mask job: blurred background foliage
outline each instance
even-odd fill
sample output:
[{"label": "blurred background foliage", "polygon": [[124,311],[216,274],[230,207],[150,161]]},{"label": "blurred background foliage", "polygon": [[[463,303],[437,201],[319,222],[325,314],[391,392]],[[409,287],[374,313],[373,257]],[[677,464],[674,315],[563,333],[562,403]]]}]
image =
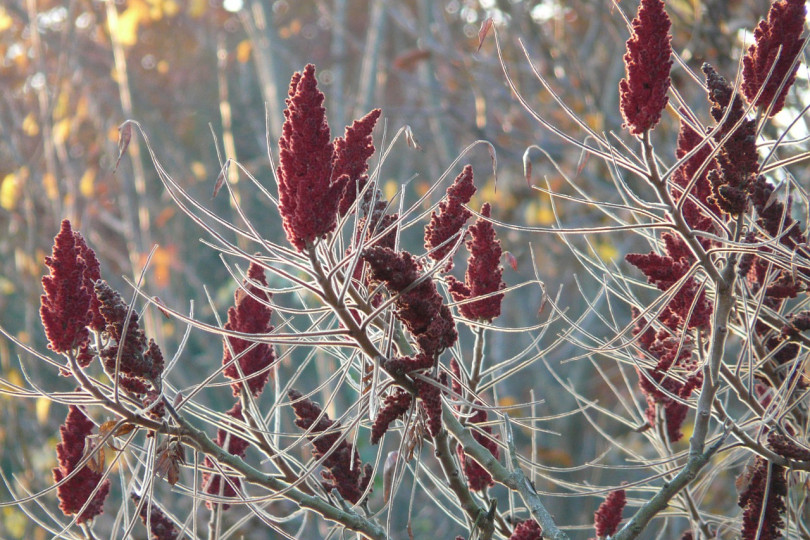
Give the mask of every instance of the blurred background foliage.
[{"label": "blurred background foliage", "polygon": [[[217,145],[275,193],[266,140],[275,154],[289,77],[309,62],[316,63],[334,137],[342,133],[344,126],[374,107],[382,107],[386,128],[375,131],[378,150],[402,125],[409,124],[422,149],[415,151],[400,140],[381,168],[381,182],[389,196],[405,183],[410,202],[427,190],[468,144],[483,138],[498,149],[498,185],[494,183],[489,153],[479,145],[449,171],[447,185],[466,162],[474,164],[479,191],[472,207],[489,200],[497,220],[528,225],[552,226],[556,220],[548,196],[527,187],[521,157],[528,144],[540,145],[559,163],[560,171],[533,153],[534,182],[573,194],[562,173],[597,200],[615,198],[606,164],[584,159],[525,113],[506,84],[491,34],[477,53],[479,27],[488,16],[496,22],[508,71],[533,108],[563,131],[581,139],[582,134],[537,82],[531,65],[549,79],[568,105],[595,130],[620,133],[617,83],[624,74],[622,56],[628,32],[622,13],[632,18],[636,3],[586,0],[334,0],[328,1],[264,0],[137,0],[113,2],[82,0],[6,0],[0,10],[0,326],[42,351],[45,343],[38,314],[43,261],[62,218],[69,218],[100,257],[103,277],[129,295],[124,278],[136,280],[152,247],[158,246],[143,283],[148,293],[183,311],[194,298],[199,318],[212,319],[202,288],[206,285],[223,315],[236,286],[215,252],[199,243],[201,231],[172,204],[136,135],[116,174],[118,126],[129,117],[143,124],[166,169],[190,193],[227,219],[236,215],[228,196],[210,197],[220,168]],[[694,71],[707,60],[733,80],[742,46],[741,29],[750,29],[767,10],[768,0],[673,0],[666,4],[673,21],[673,47]],[[34,491],[49,485],[56,436],[65,411],[43,399],[27,401],[3,399],[0,427],[0,466]],[[573,277],[579,267],[563,243],[553,236],[500,231],[506,248],[517,258],[517,270],[507,268],[505,278],[510,286],[533,277],[530,241],[540,274],[552,296],[563,286],[562,304],[577,314],[584,300]],[[561,437],[540,435],[537,459],[554,467],[586,462],[602,452],[598,438]],[[246,178],[232,166],[228,181],[256,227],[270,238],[281,239],[280,221]],[[540,292],[509,296],[499,327],[536,325]],[[540,362],[525,377],[535,377],[535,398],[545,400],[535,414],[552,415],[573,409],[571,399],[545,389],[552,381]],[[221,361],[221,344],[210,336],[194,334],[184,353],[187,364],[206,372]],[[564,365],[560,372],[594,400],[608,392],[587,361]],[[637,240],[630,236],[589,237],[595,255],[618,264]],[[46,538],[15,509],[5,507],[0,514],[0,537]],[[171,355],[183,329],[147,311],[147,331]],[[23,384],[18,348],[0,339],[0,367],[4,379]],[[705,97],[683,69],[673,69],[674,84],[706,119]],[[556,211],[567,227],[598,223],[601,217],[580,206],[561,204]],[[659,155],[671,162],[677,122],[665,122],[653,133]],[[550,503],[561,524],[575,523],[589,513],[561,498]],[[526,385],[512,389],[508,383],[498,387],[501,405],[530,400]],[[522,342],[496,334],[491,345],[500,357],[513,354]],[[35,380],[53,389],[69,390],[69,382],[50,372],[34,374]],[[584,418],[575,415],[552,428],[557,433],[577,433]],[[429,507],[419,514],[437,538],[453,529],[437,527]],[[421,240],[416,233],[402,240],[417,251]],[[591,470],[587,482],[603,483]],[[532,59],[523,56],[520,39]]]}]

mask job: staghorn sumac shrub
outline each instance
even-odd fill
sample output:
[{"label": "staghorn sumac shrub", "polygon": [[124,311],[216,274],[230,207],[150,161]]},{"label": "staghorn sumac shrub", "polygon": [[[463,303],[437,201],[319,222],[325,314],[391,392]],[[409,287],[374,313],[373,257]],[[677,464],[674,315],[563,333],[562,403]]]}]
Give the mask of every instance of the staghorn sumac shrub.
[{"label": "staghorn sumac shrub", "polygon": [[[28,388],[3,381],[2,392],[14,397],[41,397],[69,407],[55,450],[54,484],[31,494],[4,477],[11,500],[55,536],[95,538],[101,528],[113,537],[196,538],[264,537],[329,538],[347,534],[373,539],[432,537],[524,539],[680,537],[685,538],[810,538],[805,493],[810,456],[807,444],[810,256],[807,239],[806,139],[790,133],[804,118],[808,86],[802,76],[804,2],[779,0],[756,29],[738,77],[705,64],[697,73],[679,54],[670,33],[673,25],[663,0],[640,0],[623,58],[627,76],[615,82],[624,132],[607,136],[590,129],[538,70],[537,81],[582,133],[563,133],[533,108],[502,57],[505,79],[528,115],[613,176],[613,199],[597,200],[557,166],[573,192],[534,186],[532,149],[552,156],[532,143],[524,154],[524,179],[552,199],[556,226],[540,228],[499,221],[497,204],[477,200],[473,166],[457,166],[478,144],[488,147],[497,170],[493,145],[482,140],[472,145],[416,200],[380,185],[385,159],[373,165],[375,127],[384,112],[374,108],[333,140],[314,64],[292,76],[272,179],[260,179],[229,158],[212,193],[230,195],[236,217],[226,220],[195,199],[161,164],[141,125],[130,119],[121,126],[121,156],[134,135],[142,136],[159,177],[174,204],[204,230],[234,279],[232,305],[223,308],[211,296],[211,317],[166,305],[136,283],[130,300],[110,286],[89,242],[65,219],[46,264],[40,313],[50,352],[38,352],[5,334],[40,365],[70,379],[72,391],[47,390],[30,377]],[[557,234],[601,286],[592,298],[583,286],[583,312],[575,313],[544,294],[543,268],[528,260],[534,279],[516,278],[517,259],[503,251],[503,236]],[[140,322],[150,308],[221,340],[221,355],[213,368],[181,345],[166,355]],[[264,234],[242,210],[226,172],[236,165],[250,179],[283,230],[284,238]],[[549,465],[537,442],[548,435],[574,439],[595,452],[582,464]],[[593,234],[637,238],[642,246],[609,263],[589,242]],[[512,306],[531,297],[525,291],[543,292],[538,320],[499,324]],[[610,391],[591,398],[586,380],[561,375],[564,364],[593,364],[592,377]],[[566,226],[565,206],[602,214],[597,226]],[[538,406],[565,397],[575,404],[564,415],[537,416]],[[515,355],[504,352],[502,335],[529,335],[529,345]],[[418,506],[429,506],[437,525],[414,529]],[[672,81],[691,81],[704,98],[690,103]],[[577,417],[579,426],[557,433],[550,427],[563,417]],[[414,144],[410,128],[401,128],[389,145]],[[516,388],[530,397],[524,404],[501,399]],[[179,369],[196,381],[181,388],[174,380]],[[53,502],[65,515],[39,511]],[[678,136],[665,143],[664,123]]]}]

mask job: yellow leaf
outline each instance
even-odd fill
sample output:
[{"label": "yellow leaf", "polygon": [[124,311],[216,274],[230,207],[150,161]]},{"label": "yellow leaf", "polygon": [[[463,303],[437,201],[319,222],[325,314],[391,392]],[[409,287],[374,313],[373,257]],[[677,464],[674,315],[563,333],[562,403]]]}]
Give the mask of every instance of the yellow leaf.
[{"label": "yellow leaf", "polygon": [[252,49],[252,43],[248,40],[243,40],[237,45],[236,54],[237,59],[240,63],[244,63],[248,61],[250,57]]},{"label": "yellow leaf", "polygon": [[401,186],[394,180],[388,180],[385,184],[383,189],[386,199],[390,201],[394,198]]},{"label": "yellow leaf", "polygon": [[40,131],[38,123],[33,113],[29,113],[24,119],[21,127],[24,133],[29,136],[34,136],[38,135]]},{"label": "yellow leaf", "polygon": [[59,94],[53,109],[53,119],[64,119],[74,112],[71,107],[69,89],[64,89]]},{"label": "yellow leaf", "polygon": [[526,207],[525,214],[525,218],[528,224],[533,225],[549,226],[555,223],[555,218],[549,202],[532,202]]},{"label": "yellow leaf", "polygon": [[10,369],[7,374],[7,379],[10,384],[17,387],[23,387],[24,383],[23,379],[20,372],[15,369]]},{"label": "yellow leaf", "polygon": [[49,199],[54,201],[58,199],[59,195],[58,185],[57,180],[54,174],[50,173],[45,173],[42,180],[43,184],[46,195]]},{"label": "yellow leaf", "polygon": [[11,211],[15,209],[22,194],[23,179],[14,173],[10,173],[4,177],[0,183],[0,207],[6,210]]},{"label": "yellow leaf", "polygon": [[[175,261],[177,254],[177,250],[176,246],[169,246],[168,248],[158,247],[155,252],[151,260],[151,266],[157,287],[165,287],[169,285],[171,269]],[[145,254],[142,258],[142,262],[145,263]]]},{"label": "yellow leaf", "polygon": [[597,132],[601,132],[604,128],[604,115],[600,112],[592,112],[584,115],[585,121],[588,125],[592,129]]},{"label": "yellow leaf", "polygon": [[148,0],[151,5],[150,15],[153,20],[158,20],[164,17],[173,17],[179,12],[179,5],[173,0]]},{"label": "yellow leaf", "polygon": [[63,145],[70,133],[71,121],[68,117],[55,123],[53,127],[52,135],[54,142],[58,145]]},{"label": "yellow leaf", "polygon": [[169,70],[169,62],[165,60],[160,60],[157,65],[156,69],[157,69],[158,73],[165,75]]},{"label": "yellow leaf", "polygon": [[603,241],[596,244],[596,251],[598,255],[602,260],[610,262],[614,261],[618,256],[619,252],[616,248],[612,243]]},{"label": "yellow leaf", "polygon": [[115,36],[119,43],[124,46],[131,46],[137,44],[137,36],[140,23],[150,19],[149,7],[141,1],[131,1],[125,11],[116,17],[109,18],[109,28],[110,34]]},{"label": "yellow leaf", "polygon": [[92,167],[87,169],[80,180],[79,187],[81,195],[88,198],[92,196],[94,192],[94,183],[97,173],[96,167]]},{"label": "yellow leaf", "polygon": [[202,16],[206,13],[208,6],[207,0],[190,0],[188,7],[188,11],[189,15],[193,18],[198,18]]},{"label": "yellow leaf", "polygon": [[5,295],[10,295],[15,292],[16,289],[13,281],[2,276],[0,276],[0,294]]},{"label": "yellow leaf", "polygon": [[3,526],[10,536],[12,538],[22,538],[24,537],[29,519],[24,513],[13,507],[3,507]]},{"label": "yellow leaf", "polygon": [[0,32],[9,29],[13,23],[13,19],[8,14],[4,8],[0,7]]},{"label": "yellow leaf", "polygon": [[198,161],[191,162],[191,170],[196,180],[200,181],[205,180],[207,175],[207,171],[205,166],[202,162]]},{"label": "yellow leaf", "polygon": [[45,397],[39,397],[36,401],[35,406],[36,416],[38,421],[41,426],[43,426],[47,423],[48,419],[49,411],[51,403],[51,400]]}]

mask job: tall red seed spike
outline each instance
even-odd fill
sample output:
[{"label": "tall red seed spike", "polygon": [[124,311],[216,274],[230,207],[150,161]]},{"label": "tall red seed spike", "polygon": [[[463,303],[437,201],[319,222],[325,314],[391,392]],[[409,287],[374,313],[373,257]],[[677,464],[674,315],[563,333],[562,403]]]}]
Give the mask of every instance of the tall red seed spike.
[{"label": "tall red seed spike", "polygon": [[[270,323],[272,312],[268,304],[272,295],[265,290],[267,284],[263,268],[255,263],[250,263],[247,273],[247,278],[234,294],[234,306],[228,309],[228,320],[224,326],[225,329],[248,334],[269,334],[274,328]],[[235,356],[239,355],[252,346],[251,350],[243,355],[237,360],[242,373],[247,379],[248,388],[255,397],[260,394],[270,377],[269,366],[276,360],[272,344],[264,343],[255,344],[251,341],[229,336],[223,346],[223,365],[229,364]],[[235,362],[226,367],[223,373],[226,377],[236,380],[241,378]],[[239,381],[231,384],[234,396],[238,396],[244,381]]]},{"label": "tall red seed spike", "polygon": [[[241,487],[241,480],[235,476],[229,476],[227,481],[220,474],[204,472],[202,485],[204,492],[211,495],[219,496],[222,490],[221,496],[233,498],[238,494],[233,486]],[[233,455],[244,457],[246,451],[249,446],[248,442],[236,435],[223,429],[217,429],[216,444]],[[244,421],[241,402],[237,401],[232,408],[225,413],[227,415],[240,421]],[[215,468],[210,458],[205,457],[205,466],[209,468]],[[209,509],[213,508],[215,503],[208,501],[206,503]],[[230,504],[222,504],[223,510],[228,509]]]},{"label": "tall red seed spike", "polygon": [[[463,205],[469,203],[476,189],[473,183],[474,177],[473,170],[470,165],[466,165],[462,171],[447,190],[446,199],[439,203],[438,211],[432,212],[430,222],[425,228],[425,247],[429,252],[429,256],[436,261],[442,260],[453,248],[456,242],[448,240],[459,232],[472,214]],[[449,259],[444,270],[448,271],[452,269],[453,265],[452,259]]]},{"label": "tall red seed spike", "polygon": [[[469,456],[465,454],[463,447],[459,444],[456,448],[458,457],[469,488],[474,491],[481,491],[495,484],[488,471],[485,469]],[[473,430],[472,435],[474,440],[489,450],[492,455],[497,459],[499,458],[499,448],[497,443],[493,440],[477,430]],[[467,420],[467,424],[478,424],[486,422],[488,416],[486,411],[482,409],[475,409],[473,414]],[[479,429],[488,434],[492,434],[492,428],[488,426],[484,426]]]},{"label": "tall red seed spike", "polygon": [[78,233],[73,233],[69,220],[63,220],[60,231],[55,238],[52,254],[44,260],[50,270],[50,274],[42,278],[43,293],[41,300],[40,316],[49,342],[49,348],[58,353],[66,353],[75,348],[79,348],[90,339],[87,325],[94,321],[94,314],[91,310],[92,288],[87,289],[87,267],[82,246],[84,242],[77,246],[76,238]]},{"label": "tall red seed spike", "polygon": [[[755,105],[764,111],[773,101],[770,116],[777,114],[783,107],[787,92],[795,81],[798,65],[791,67],[802,48],[805,39],[800,38],[803,30],[806,13],[805,0],[781,0],[772,4],[768,13],[767,20],[760,21],[754,32],[755,43],[750,46],[746,55],[743,59],[743,73],[742,90],[749,103],[753,103],[760,89],[765,86]],[[785,83],[777,96],[777,91],[784,79]],[[773,72],[768,76],[773,66]]]},{"label": "tall red seed spike", "polygon": [[542,529],[538,523],[534,519],[529,519],[518,523],[509,538],[509,540],[543,540]]},{"label": "tall red seed spike", "polygon": [[[320,406],[308,399],[302,399],[302,394],[293,389],[288,392],[296,417],[295,424],[302,429],[311,430],[309,438],[315,448],[314,454],[316,458],[329,454],[323,462],[323,466],[328,469],[322,473],[327,489],[336,489],[344,499],[354,504],[358,503],[371,480],[372,468],[369,463],[363,467],[356,448],[345,440],[337,443],[340,435],[337,431],[339,424],[323,414]],[[330,429],[334,432],[320,435],[316,434]]]},{"label": "tall red seed spike", "polygon": [[664,8],[664,2],[660,0],[641,0],[637,14],[632,23],[632,36],[627,42],[627,51],[624,57],[627,78],[620,80],[620,109],[626,126],[632,135],[640,135],[650,129],[654,128],[668,102],[667,92],[671,84],[670,71],[672,65],[671,52],[670,20]]},{"label": "tall red seed spike", "polygon": [[339,205],[339,215],[343,216],[347,213],[367,181],[368,160],[375,151],[371,135],[377,121],[381,114],[381,109],[373,109],[362,118],[353,122],[352,126],[346,128],[344,136],[337,138],[334,142],[334,159],[332,175],[333,179],[338,179],[343,175],[349,175]]},{"label": "tall red seed spike", "polygon": [[[176,540],[179,536],[179,531],[177,531],[174,524],[168,516],[153,502],[149,501],[141,506],[139,516],[146,527],[148,521],[149,531],[151,536],[151,540]],[[136,506],[139,504],[141,497],[132,492],[131,497]]]},{"label": "tall red seed spike", "polygon": [[[470,228],[471,237],[466,244],[471,254],[468,264],[464,283],[460,283],[451,276],[448,276],[449,290],[455,301],[461,301],[494,293],[505,288],[502,278],[503,269],[500,265],[502,250],[493,226],[488,220],[479,218]],[[467,319],[491,321],[500,315],[503,294],[496,294],[480,300],[459,305],[459,310]],[[481,210],[482,217],[491,217],[491,208],[489,203],[484,203]]]},{"label": "tall red seed spike", "polygon": [[617,531],[622,518],[622,512],[626,502],[626,495],[624,489],[620,489],[610,493],[605,500],[599,507],[594,516],[594,524],[597,536],[601,538],[611,536]]},{"label": "tall red seed spike", "polygon": [[409,410],[412,400],[411,394],[400,388],[395,388],[395,390],[384,399],[383,405],[378,412],[377,416],[374,421],[371,432],[371,444],[376,445],[387,431],[391,423],[402,416]]},{"label": "tall red seed spike", "polygon": [[738,499],[738,506],[744,509],[740,539],[746,540],[775,540],[782,537],[781,530],[785,525],[782,516],[786,510],[784,499],[787,494],[787,484],[785,476],[785,468],[774,464],[761,457],[757,456],[754,463],[742,474],[748,477],[741,484],[746,484]]},{"label": "tall red seed spike", "polygon": [[[87,437],[92,434],[94,425],[77,406],[71,405],[64,424],[60,428],[61,443],[57,444],[56,450],[59,466],[53,469],[53,476],[56,483],[62,482],[57,488],[57,496],[60,503],[59,507],[65,515],[77,514],[88,500],[91,494],[101,482],[102,472],[96,472],[85,464],[76,474],[66,481],[61,482],[75,470],[85,454],[85,448]],[[109,492],[110,482],[108,478],[101,485],[86,508],[77,518],[77,523],[83,523],[102,513],[104,501]]]},{"label": "tall red seed spike", "polygon": [[348,180],[347,174],[333,180],[332,169],[334,151],[323,104],[324,95],[318,90],[314,64],[307,64],[302,75],[297,73],[292,77],[282,133],[279,143],[280,152],[279,165],[277,172],[279,184],[279,209],[286,235],[291,244],[300,252],[317,239],[331,232],[336,227],[338,207],[343,190]]},{"label": "tall red seed spike", "polygon": [[[709,171],[714,169],[718,166],[712,161],[697,180],[689,194],[702,203],[702,207],[691,200],[687,200],[683,206],[684,219],[691,228],[706,231],[712,231],[714,226],[712,218],[707,214],[707,210],[716,216],[721,218],[721,211],[712,198],[712,187],[707,176]],[[673,182],[681,188],[686,188],[690,183],[702,165],[711,154],[711,145],[704,144],[701,149],[678,168],[673,175]],[[682,116],[677,141],[676,157],[680,160],[704,141],[704,136],[693,128],[686,120],[686,110],[680,110]],[[682,190],[672,189],[673,198],[676,202],[685,195]]]},{"label": "tall red seed spike", "polygon": [[709,171],[707,176],[712,186],[713,193],[712,200],[722,211],[732,215],[738,215],[746,211],[751,190],[759,167],[756,143],[756,120],[743,118],[745,114],[743,101],[739,95],[735,95],[733,86],[707,63],[702,68],[707,80],[708,97],[712,105],[711,114],[717,122],[723,122],[714,138],[719,143],[725,140],[715,158],[717,167]]},{"label": "tall red seed spike", "polygon": [[387,289],[393,293],[401,293],[395,303],[396,308],[395,315],[416,338],[422,352],[431,358],[436,358],[439,353],[454,344],[458,337],[452,315],[443,302],[443,298],[438,292],[432,279],[421,279],[417,285],[412,284],[421,278],[418,263],[410,253],[404,251],[398,252],[386,247],[374,246],[362,252],[363,259],[368,263],[371,282],[384,282]]}]

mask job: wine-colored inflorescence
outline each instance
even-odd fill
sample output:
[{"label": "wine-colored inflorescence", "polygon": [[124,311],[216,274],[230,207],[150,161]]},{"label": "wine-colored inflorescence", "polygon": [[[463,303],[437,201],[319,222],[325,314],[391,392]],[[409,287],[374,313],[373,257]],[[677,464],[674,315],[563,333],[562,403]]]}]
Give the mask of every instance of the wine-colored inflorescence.
[{"label": "wine-colored inflorescence", "polygon": [[709,99],[712,105],[711,112],[712,116],[721,126],[714,136],[715,142],[722,143],[715,159],[717,167],[708,172],[708,177],[713,189],[713,200],[722,211],[734,216],[741,214],[746,210],[752,184],[755,179],[758,168],[758,157],[756,145],[756,124],[754,120],[744,118],[744,108],[742,100],[725,78],[720,75],[708,64],[704,64],[703,71],[706,76]]},{"label": "wine-colored inflorescence", "polygon": [[[228,319],[224,327],[227,330],[248,334],[268,335],[274,328],[270,323],[272,310],[269,305],[272,295],[266,290],[267,284],[263,268],[255,263],[251,263],[244,281],[234,294],[234,304],[228,311]],[[227,337],[223,347],[223,365],[227,366],[223,372],[224,376],[237,381],[231,384],[235,396],[239,395],[244,383],[242,377],[246,378],[247,386],[250,392],[256,397],[260,394],[270,377],[270,367],[275,359],[273,345],[266,343],[252,342],[238,337]]]},{"label": "wine-colored inflorescence", "polygon": [[406,414],[409,409],[412,402],[412,397],[410,393],[401,388],[395,388],[394,391],[385,398],[382,406],[378,412],[371,429],[371,444],[378,444],[392,422]]},{"label": "wine-colored inflorescence", "polygon": [[535,520],[531,519],[529,520],[525,520],[517,524],[509,538],[509,540],[543,540],[542,528]]},{"label": "wine-colored inflorescence", "polygon": [[805,0],[779,0],[771,5],[767,18],[759,23],[754,32],[755,43],[750,46],[743,60],[743,74],[742,90],[747,100],[763,110],[773,104],[770,113],[771,117],[782,110],[787,93],[795,80],[799,65],[793,63],[803,47],[804,39],[800,38],[805,26],[806,11]]},{"label": "wine-colored inflorescence", "polygon": [[444,350],[454,344],[458,336],[452,315],[437,290],[434,281],[426,276],[420,275],[420,267],[412,255],[404,251],[398,252],[386,247],[375,246],[363,251],[363,259],[369,264],[372,281],[384,283],[390,292],[399,295],[395,303],[396,316],[416,339],[421,351],[429,357],[434,358]]},{"label": "wine-colored inflorescence", "polygon": [[[456,244],[454,236],[458,234],[466,223],[472,213],[463,206],[468,203],[476,191],[472,166],[466,165],[462,171],[455,179],[453,183],[446,191],[446,198],[440,202],[438,210],[432,213],[430,221],[425,227],[425,247],[433,260],[440,261],[449,254]],[[448,271],[452,269],[454,263],[451,256],[447,261],[444,270]]]},{"label": "wine-colored inflorescence", "polygon": [[96,295],[100,303],[100,311],[106,322],[106,333],[111,338],[109,342],[99,353],[105,371],[113,378],[117,366],[120,386],[134,394],[146,394],[157,385],[164,368],[163,356],[157,344],[151,339],[147,341],[145,334],[138,324],[137,313],[125,303],[118,292],[113,290],[104,280],[98,280],[95,286]]},{"label": "wine-colored inflorescence", "polygon": [[774,464],[763,458],[758,456],[744,473],[744,488],[740,494],[737,505],[744,509],[741,534],[742,540],[775,540],[782,537],[781,530],[785,525],[782,516],[786,510],[784,499],[787,494],[787,484],[785,476],[785,468]]},{"label": "wine-colored inflorescence", "polygon": [[[50,274],[42,278],[44,293],[41,297],[40,315],[49,343],[49,349],[59,353],[66,353],[87,345],[89,338],[88,325],[99,331],[102,322],[92,285],[100,278],[98,262],[93,251],[87,245],[79,232],[73,232],[69,220],[63,220],[59,234],[55,237],[52,255],[45,258],[45,264],[50,268]],[[89,359],[86,355],[81,363],[84,368]]]},{"label": "wine-colored inflorescence", "polygon": [[345,137],[332,142],[323,102],[325,95],[318,89],[314,65],[308,64],[302,73],[295,73],[291,80],[281,137],[279,141],[279,165],[277,173],[279,185],[279,211],[288,240],[299,252],[335,229],[339,211],[346,213],[354,201],[358,183],[363,184],[368,159],[375,149],[370,140],[370,133],[380,115],[380,110],[374,110],[347,129]]},{"label": "wine-colored inflorescence", "polygon": [[110,479],[101,481],[103,474],[95,470],[87,462],[80,468],[77,468],[86,455],[92,456],[92,448],[87,448],[87,444],[93,444],[87,439],[93,432],[94,424],[77,406],[71,405],[64,424],[60,428],[61,442],[57,444],[56,451],[59,466],[53,469],[54,480],[58,483],[57,496],[60,502],[59,506],[65,515],[79,514],[76,520],[79,524],[89,520],[102,513],[104,503],[110,488]]},{"label": "wine-colored inflorescence", "polygon": [[462,316],[472,320],[482,320],[490,322],[500,315],[504,294],[493,294],[506,287],[502,279],[503,269],[500,265],[502,250],[493,226],[487,219],[492,215],[489,203],[484,203],[481,210],[481,216],[470,228],[471,238],[466,242],[466,246],[471,255],[468,261],[464,284],[451,276],[447,277],[450,293],[455,301],[462,302],[482,296],[487,297],[471,302],[466,302],[458,306]]},{"label": "wine-colored inflorescence", "polygon": [[[179,533],[171,519],[156,505],[150,501],[148,504],[143,504],[139,513],[141,519],[145,526],[148,526],[151,540],[175,540],[179,537]],[[141,501],[141,497],[133,493],[130,497],[136,505]]]},{"label": "wine-colored inflorescence", "polygon": [[353,445],[344,440],[340,441],[340,424],[330,419],[322,410],[319,405],[304,397],[298,391],[290,390],[288,394],[296,415],[295,423],[299,427],[310,432],[309,438],[315,449],[313,453],[317,459],[327,455],[322,465],[328,470],[322,472],[325,488],[329,491],[336,489],[344,499],[354,504],[358,503],[372,479],[372,468],[370,464],[362,465],[358,452]]},{"label": "wine-colored inflorescence", "polygon": [[[234,475],[229,475],[226,481],[220,473],[204,472],[202,481],[203,491],[210,495],[231,498],[237,497],[237,490],[241,485],[241,479]],[[232,455],[243,457],[250,446],[248,442],[232,431],[238,428],[234,423],[229,423],[229,431],[222,428],[217,429],[216,444]],[[244,423],[244,418],[241,403],[237,401],[234,406],[224,414]],[[204,461],[205,467],[215,469],[214,462],[207,456]],[[205,502],[209,509],[214,507],[217,503],[210,499]],[[228,509],[230,505],[223,502],[222,509]]]},{"label": "wine-colored inflorescence", "polygon": [[624,489],[620,489],[610,493],[599,507],[594,516],[594,525],[596,532],[598,538],[606,538],[613,535],[617,530],[622,518],[622,513],[626,503],[626,494]]},{"label": "wine-colored inflorescence", "polygon": [[334,158],[332,178],[340,178],[347,174],[348,179],[339,204],[339,215],[342,216],[348,213],[357,196],[364,188],[368,180],[368,161],[375,149],[372,140],[371,134],[382,112],[380,109],[374,109],[360,119],[353,122],[352,126],[346,128],[344,136],[336,139],[334,143]]},{"label": "wine-colored inflorescence", "polygon": [[637,14],[632,23],[632,36],[627,42],[627,51],[624,57],[627,78],[620,80],[620,108],[626,126],[632,134],[639,135],[653,128],[660,121],[661,115],[668,102],[667,93],[671,84],[670,71],[672,65],[671,52],[670,20],[665,10],[663,0],[642,0]]}]

